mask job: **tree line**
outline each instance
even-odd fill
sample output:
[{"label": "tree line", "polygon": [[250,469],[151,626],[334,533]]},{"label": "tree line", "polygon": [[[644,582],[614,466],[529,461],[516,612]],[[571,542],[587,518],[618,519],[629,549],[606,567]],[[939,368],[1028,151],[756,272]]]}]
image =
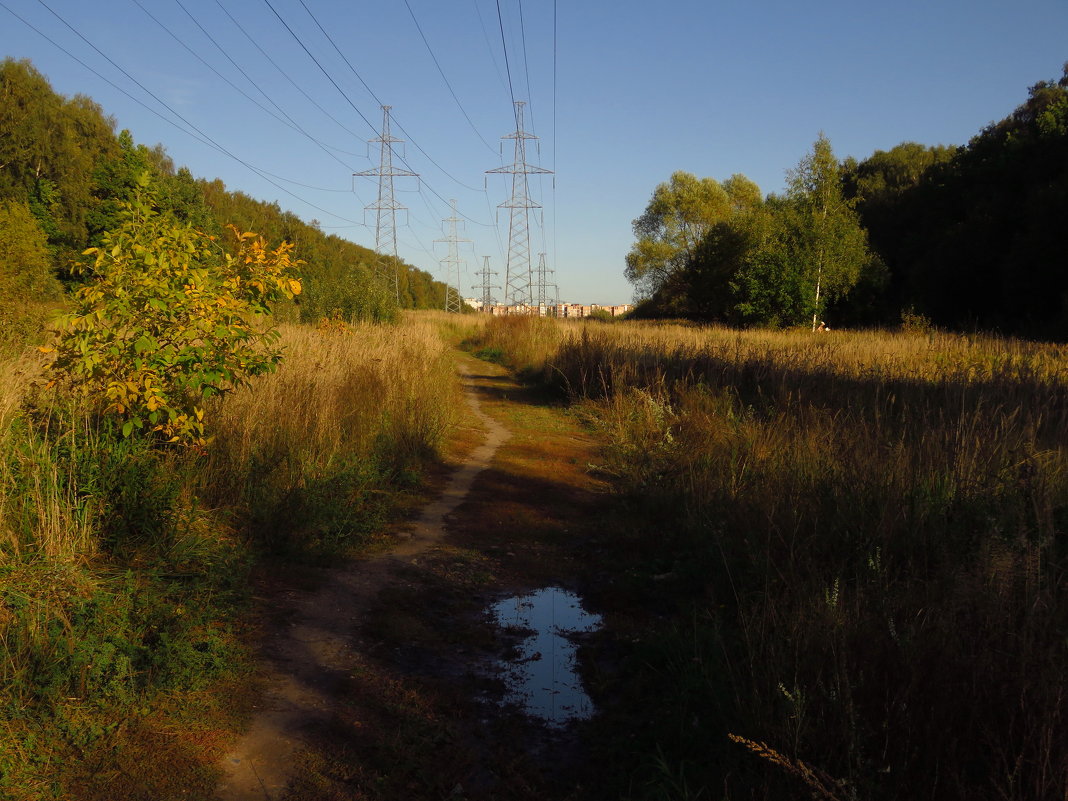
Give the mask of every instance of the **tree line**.
[{"label": "tree line", "polygon": [[293,259],[302,261],[304,290],[285,313],[304,322],[333,317],[344,319],[391,319],[400,308],[442,308],[446,289],[428,273],[397,260],[399,301],[374,279],[377,255],[373,250],[323,232],[314,220],[307,224],[278,205],[227,189],[221,180],[196,179],[185,166],[177,169],[161,144],[151,148],[138,143],[91,99],[81,95],[68,98],[55,92],[46,78],[27,61],[0,61],[0,322],[10,329],[40,323],[41,309],[80,283],[70,268],[87,248],[100,246],[106,234],[120,226],[122,210],[134,199],[144,175],[148,174],[159,210],[205,234],[225,240],[222,235],[227,225],[258,233],[271,243],[290,242],[294,247]]},{"label": "tree line", "polygon": [[962,147],[926,146],[909,141],[861,160],[838,160],[823,133],[789,176],[785,193],[764,196],[754,183],[740,174],[721,182],[678,171],[655,189],[643,214],[634,221],[635,242],[626,258],[626,274],[641,299],[639,315],[685,317],[742,326],[786,326],[803,325],[890,326],[914,320],[956,330],[984,330],[1054,340],[1068,339],[1068,260],[1063,231],[1068,215],[1068,63],[1060,80],[1035,83],[1024,102],[1006,118],[988,126]]}]

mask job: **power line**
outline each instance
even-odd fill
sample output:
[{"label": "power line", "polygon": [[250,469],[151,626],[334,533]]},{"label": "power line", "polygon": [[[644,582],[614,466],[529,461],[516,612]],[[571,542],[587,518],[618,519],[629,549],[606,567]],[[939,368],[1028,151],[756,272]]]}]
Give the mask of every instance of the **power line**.
[{"label": "power line", "polygon": [[[527,42],[525,32],[525,26],[522,0],[517,0],[519,14],[521,39],[525,78],[527,93],[527,99],[528,103],[532,104],[533,98],[531,89],[529,64],[527,54]],[[531,132],[535,132],[535,126],[532,105],[530,111],[530,122]]]},{"label": "power line", "polygon": [[[136,5],[165,32],[188,52],[232,88],[273,118],[297,132],[302,134],[322,149],[324,153],[350,170],[354,169],[328,150],[326,146],[306,131],[270,98],[225,51],[185,7],[180,0],[174,0],[177,4],[207,37],[254,87],[286,118],[284,119],[272,111],[235,84],[195,51],[142,4],[140,0],[132,0]],[[308,186],[293,180],[294,184]]]},{"label": "power line", "polygon": [[[274,60],[247,31],[235,17],[221,4],[220,0],[215,0],[216,4],[246,38],[287,81],[311,103],[319,110],[347,133],[362,142],[366,140],[346,126],[316,101],[301,87],[295,82],[287,71],[282,69]],[[331,148],[346,155],[359,156],[363,154],[354,153],[338,148]]]},{"label": "power line", "polygon": [[[513,109],[517,109],[508,53],[507,44],[504,29],[503,18],[500,5],[500,0],[496,0],[496,5],[501,37],[507,76],[509,93],[513,104]],[[519,116],[516,112],[516,119],[517,129],[519,126]]]},{"label": "power line", "polygon": [[546,262],[546,253],[542,252],[539,256],[539,261],[536,273],[536,288],[533,299],[533,304],[539,309],[539,313],[544,313],[545,306],[558,306],[559,301],[558,297],[559,293],[558,288],[554,283],[549,282],[548,277],[556,271],[547,269]]},{"label": "power line", "polygon": [[[309,133],[266,93],[230,55],[216,40],[204,26],[188,10],[181,0],[174,0],[178,5],[202,32],[205,36],[216,48],[241,74],[272,105],[291,123],[292,127],[318,146],[321,150],[340,164],[350,170],[353,168],[329,151],[340,149],[330,147]],[[139,0],[134,0],[140,4]]]},{"label": "power line", "polygon": [[479,4],[479,0],[472,0],[475,8],[486,45],[499,80],[503,89],[508,89],[504,76],[497,61],[496,57]]},{"label": "power line", "polygon": [[[465,221],[487,228],[496,228],[496,222],[487,223],[477,220],[461,212],[457,211]],[[425,203],[427,201],[428,208],[433,215],[437,216],[440,212],[430,207],[429,202],[424,196]],[[488,193],[484,190],[479,192],[488,198]],[[417,191],[422,192],[423,182],[420,182],[420,187]],[[440,196],[436,195],[439,199],[440,199]]]},{"label": "power line", "polygon": [[[461,281],[461,266],[466,263],[459,256],[458,244],[463,243],[470,243],[469,239],[461,239],[458,235],[458,225],[462,220],[456,216],[456,199],[450,200],[452,216],[442,221],[448,224],[448,233],[444,239],[435,240],[435,242],[445,242],[448,246],[448,256],[439,262],[445,267],[446,278],[445,282],[446,286],[445,312],[460,313],[462,306],[460,291]],[[455,286],[449,285],[451,280],[455,280]]]},{"label": "power line", "polygon": [[506,260],[504,248],[501,238],[499,225],[497,223],[496,217],[487,191],[485,194],[487,208],[490,214],[494,216],[494,223],[493,227],[498,253],[501,257],[502,261]]},{"label": "power line", "polygon": [[405,4],[420,35],[440,75],[448,88],[451,95],[465,118],[472,129],[487,148],[494,152],[496,152],[477,129],[457,95],[445,74],[411,7],[409,0],[404,0]]},{"label": "power line", "polygon": [[265,4],[269,7],[276,17],[312,60],[324,75],[338,91],[366,124],[374,131],[374,126],[353,102],[322,65],[319,61],[281,16],[269,0],[264,0]]},{"label": "power line", "polygon": [[489,269],[490,260],[490,256],[483,256],[483,269],[475,273],[482,278],[482,283],[471,288],[481,291],[481,311],[486,312],[491,312],[494,305],[495,301],[492,295],[492,289],[500,289],[500,286],[490,284],[490,276],[499,274]]},{"label": "power line", "polygon": [[[555,175],[557,167],[557,116],[558,112],[557,91],[558,63],[558,0],[553,0],[553,57],[552,100],[552,165],[554,174],[551,184],[551,204],[552,248],[554,257],[559,264],[559,257],[557,237],[556,198],[556,182]],[[559,304],[559,286],[556,283],[557,302]]]},{"label": "power line", "polygon": [[[243,165],[280,190],[315,209],[347,222],[354,222],[308,201],[294,193],[267,177],[265,173],[237,156],[218,143],[199,128],[172,108],[146,87],[97,47],[42,0],[36,1],[52,14],[59,21],[79,38],[158,103],[173,115],[202,137],[199,141],[212,147]],[[181,127],[158,114],[163,119],[183,131]],[[24,22],[21,18],[4,5],[5,9]],[[59,48],[71,55],[65,48]],[[44,37],[54,44],[51,39]],[[94,74],[100,74],[93,70]],[[107,81],[114,86],[113,82]],[[128,93],[122,92],[131,97]]]},{"label": "power line", "polygon": [[25,25],[73,60],[134,102],[141,106],[164,122],[174,127],[204,145],[211,146],[209,141],[182,127],[145,103],[83,61],[28,21],[13,11],[4,3],[0,2],[1,7]]},{"label": "power line", "polygon": [[529,232],[529,210],[541,207],[529,197],[527,176],[534,174],[547,174],[552,171],[526,163],[526,142],[538,138],[523,130],[523,101],[517,101],[515,109],[517,124],[516,131],[501,138],[514,140],[514,158],[512,166],[497,168],[486,173],[512,174],[512,189],[510,199],[498,206],[510,209],[509,245],[504,288],[504,301],[506,305],[526,305],[530,303],[532,278],[531,274]]},{"label": "power line", "polygon": [[[372,97],[380,106],[384,105],[374,92],[340,49],[328,32],[321,24],[308,6],[300,0],[302,6],[319,29],[345,63]],[[469,186],[446,170],[410,135],[400,123],[396,122],[397,128],[406,136],[408,141],[442,173],[459,185],[472,191],[480,191],[475,187]],[[269,0],[264,0],[290,33],[320,68],[331,82],[352,106],[352,102],[336,82],[326,71],[288,24],[284,22]],[[432,186],[428,188],[445,203],[445,198],[440,195]],[[400,161],[410,168],[405,158],[398,155]],[[366,118],[361,112],[360,116],[367,122]]]},{"label": "power line", "polygon": [[[381,135],[369,141],[380,143],[379,167],[360,172],[354,175],[379,178],[377,202],[364,207],[376,211],[376,275],[387,286],[392,285],[395,296],[399,304],[398,257],[396,227],[396,211],[404,209],[395,198],[393,178],[404,176],[416,177],[416,172],[398,169],[393,166],[393,145],[401,141],[390,134],[390,106],[382,105],[383,119]],[[387,256],[393,256],[392,272],[386,261]]]}]

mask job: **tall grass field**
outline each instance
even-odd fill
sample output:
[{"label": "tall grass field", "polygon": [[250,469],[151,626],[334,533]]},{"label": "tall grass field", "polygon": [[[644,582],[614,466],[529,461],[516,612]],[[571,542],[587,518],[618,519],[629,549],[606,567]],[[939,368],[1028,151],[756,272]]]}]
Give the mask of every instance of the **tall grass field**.
[{"label": "tall grass field", "polygon": [[1068,789],[1068,350],[1061,346],[937,333],[751,332],[652,324],[582,324],[503,318],[485,326],[475,347],[496,354],[573,399],[607,443],[600,469],[611,478],[626,512],[616,545],[621,565],[649,578],[633,586],[662,617],[630,650],[626,670],[604,692],[608,721],[614,696],[645,707],[648,726],[604,727],[605,748],[634,756],[625,783],[608,791],[620,797],[730,799],[1065,799]]},{"label": "tall grass field", "polygon": [[[250,568],[263,559],[312,560],[343,554],[372,540],[401,492],[415,485],[422,467],[439,455],[444,436],[458,415],[460,396],[449,353],[432,319],[409,318],[397,326],[282,327],[285,358],[278,371],[222,398],[204,412],[211,439],[204,447],[169,448],[122,434],[86,407],[76,391],[45,387],[38,351],[9,349],[0,361],[0,797],[7,799],[129,798],[127,780],[167,798],[185,791],[210,797],[220,745],[214,745],[242,710],[226,706],[227,687],[247,684],[247,660],[241,625],[250,605]],[[126,753],[129,769],[112,776],[93,773],[96,763],[114,767],[114,753]],[[186,766],[172,781],[161,763]]]}]

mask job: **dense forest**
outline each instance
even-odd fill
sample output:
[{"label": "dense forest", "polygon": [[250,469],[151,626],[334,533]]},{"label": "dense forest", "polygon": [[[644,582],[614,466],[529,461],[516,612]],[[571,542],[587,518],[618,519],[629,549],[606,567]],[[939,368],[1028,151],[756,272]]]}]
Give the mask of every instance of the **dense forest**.
[{"label": "dense forest", "polygon": [[811,150],[789,174],[785,193],[763,197],[758,187],[740,174],[721,182],[680,172],[656,188],[644,213],[634,221],[635,243],[627,257],[626,274],[644,299],[639,314],[713,320],[735,325],[789,326],[820,321],[850,327],[893,326],[905,321],[960,330],[984,330],[1059,341],[1068,338],[1068,262],[1063,231],[1068,215],[1068,65],[1059,81],[1042,81],[1030,88],[1028,99],[1006,118],[988,126],[961,147],[929,146],[908,142],[861,160],[835,158],[830,142],[822,133]]},{"label": "dense forest", "polygon": [[[150,148],[135,142],[128,131],[116,132],[116,122],[87,96],[61,97],[29,62],[8,59],[0,63],[0,321],[9,332],[39,327],[49,303],[60,297],[73,278],[69,267],[86,248],[98,245],[104,233],[117,227],[122,206],[131,199],[143,173],[150,174],[161,210],[205,233],[218,236],[228,224],[260,234],[270,243],[291,242],[295,245],[294,257],[303,261],[304,292],[287,313],[308,322],[331,316],[344,319],[387,318],[395,314],[396,302],[372,280],[376,254],[371,250],[320,230],[315,222],[306,223],[277,205],[228,190],[220,180],[196,179],[186,167],[176,168],[161,145]],[[401,262],[397,267],[401,308],[443,308],[445,287],[427,273]]]}]

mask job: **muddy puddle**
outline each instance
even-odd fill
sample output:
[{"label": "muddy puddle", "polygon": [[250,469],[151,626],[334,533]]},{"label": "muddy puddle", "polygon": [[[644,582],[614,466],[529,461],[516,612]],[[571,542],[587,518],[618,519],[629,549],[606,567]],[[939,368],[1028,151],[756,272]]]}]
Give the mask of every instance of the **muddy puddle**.
[{"label": "muddy puddle", "polygon": [[557,587],[548,587],[523,595],[504,599],[489,607],[488,612],[494,621],[507,635],[519,639],[511,659],[496,665],[509,689],[503,703],[518,705],[529,716],[540,720],[552,727],[562,727],[570,721],[590,718],[594,709],[576,671],[576,635],[597,630],[602,622],[600,616],[586,612],[579,596]]}]

